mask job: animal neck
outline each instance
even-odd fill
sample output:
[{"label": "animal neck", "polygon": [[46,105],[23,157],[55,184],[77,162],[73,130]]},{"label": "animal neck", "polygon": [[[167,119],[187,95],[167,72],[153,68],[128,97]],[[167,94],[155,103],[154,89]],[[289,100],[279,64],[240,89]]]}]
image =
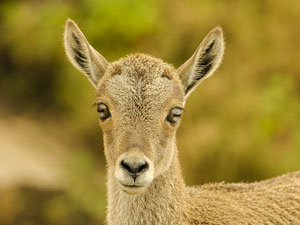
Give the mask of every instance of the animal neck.
[{"label": "animal neck", "polygon": [[135,195],[130,195],[125,193],[120,189],[113,176],[112,170],[108,168],[108,205],[107,220],[109,225],[128,225],[141,224],[145,225],[150,224],[185,224],[184,220],[185,216],[185,203],[187,194],[185,189],[185,185],[181,173],[180,165],[178,159],[177,150],[175,156],[168,170],[154,179],[152,182],[143,193]]}]

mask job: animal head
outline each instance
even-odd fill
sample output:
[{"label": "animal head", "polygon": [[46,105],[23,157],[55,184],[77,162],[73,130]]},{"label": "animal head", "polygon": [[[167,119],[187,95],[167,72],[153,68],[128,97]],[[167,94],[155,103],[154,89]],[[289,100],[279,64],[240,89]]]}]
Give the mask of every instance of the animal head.
[{"label": "animal head", "polygon": [[78,27],[72,20],[68,19],[66,23],[64,38],[64,45],[68,59],[80,71],[85,75],[97,90],[97,97],[96,102],[100,125],[103,131],[104,139],[104,149],[108,167],[120,188],[127,193],[133,194],[142,193],[156,177],[168,170],[176,151],[175,135],[179,125],[186,98],[201,81],[211,76],[220,64],[224,51],[224,42],[221,28],[217,27],[209,32],[192,56],[182,65],[177,69],[159,59],[143,54],[135,54],[127,56],[115,62],[110,63],[90,45],[85,37]]}]

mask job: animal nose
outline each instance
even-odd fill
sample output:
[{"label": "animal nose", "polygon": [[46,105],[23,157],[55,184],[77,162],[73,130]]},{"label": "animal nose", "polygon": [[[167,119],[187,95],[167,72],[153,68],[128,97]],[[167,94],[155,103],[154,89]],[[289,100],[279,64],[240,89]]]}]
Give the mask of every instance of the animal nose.
[{"label": "animal nose", "polygon": [[148,163],[146,161],[139,159],[134,159],[136,160],[130,159],[125,159],[123,160],[122,160],[120,164],[121,164],[121,168],[122,168],[128,172],[129,172],[129,174],[135,178],[141,173],[147,171],[149,167]]}]

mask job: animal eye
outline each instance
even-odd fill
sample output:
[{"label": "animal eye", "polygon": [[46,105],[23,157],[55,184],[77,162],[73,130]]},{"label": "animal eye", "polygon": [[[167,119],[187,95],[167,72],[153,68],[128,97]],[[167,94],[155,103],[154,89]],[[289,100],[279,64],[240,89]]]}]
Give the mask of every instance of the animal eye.
[{"label": "animal eye", "polygon": [[107,106],[108,105],[103,104],[105,103],[100,103],[98,104],[97,105],[97,110],[99,117],[100,120],[103,121],[110,117],[111,115],[109,110]]},{"label": "animal eye", "polygon": [[182,108],[176,107],[174,108],[172,108],[169,113],[167,117],[166,118],[166,119],[170,124],[174,126],[175,125],[177,124],[180,119],[180,118],[182,114]]}]

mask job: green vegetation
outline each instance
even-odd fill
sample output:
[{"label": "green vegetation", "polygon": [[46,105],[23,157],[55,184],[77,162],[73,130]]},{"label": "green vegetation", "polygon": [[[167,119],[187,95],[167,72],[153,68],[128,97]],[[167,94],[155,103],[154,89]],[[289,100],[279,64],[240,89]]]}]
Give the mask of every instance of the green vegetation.
[{"label": "green vegetation", "polygon": [[[53,0],[41,1],[31,0],[27,1],[5,0],[0,2],[0,121],[11,120],[11,127],[18,127],[12,118],[32,123],[27,130],[18,130],[18,133],[32,133],[36,149],[56,159],[62,171],[57,187],[41,188],[29,182],[3,188],[3,181],[0,175],[0,224],[37,225],[60,225],[103,224],[105,217],[105,161],[103,153],[101,131],[98,127],[96,111],[93,107],[95,91],[86,78],[71,66],[64,54],[62,39],[65,20],[70,17],[78,24],[92,45],[110,61],[135,52],[143,52],[151,54],[177,66],[184,62],[190,56],[207,33],[218,24],[223,27],[227,44],[223,64],[213,77],[203,82],[187,101],[185,114],[177,136],[183,170],[187,183],[191,185],[219,181],[233,182],[258,180],[300,169],[300,22],[300,2],[295,0],[275,1],[268,0],[238,1],[205,0],[201,1],[191,0],[186,1],[178,0],[149,0],[145,1],[135,0],[71,0],[67,1]],[[43,147],[47,138],[59,145],[61,149]],[[0,154],[7,151],[0,136]],[[23,163],[13,157],[10,166]],[[16,144],[20,141],[17,135],[12,135]],[[0,126],[0,135],[5,128]]]}]

